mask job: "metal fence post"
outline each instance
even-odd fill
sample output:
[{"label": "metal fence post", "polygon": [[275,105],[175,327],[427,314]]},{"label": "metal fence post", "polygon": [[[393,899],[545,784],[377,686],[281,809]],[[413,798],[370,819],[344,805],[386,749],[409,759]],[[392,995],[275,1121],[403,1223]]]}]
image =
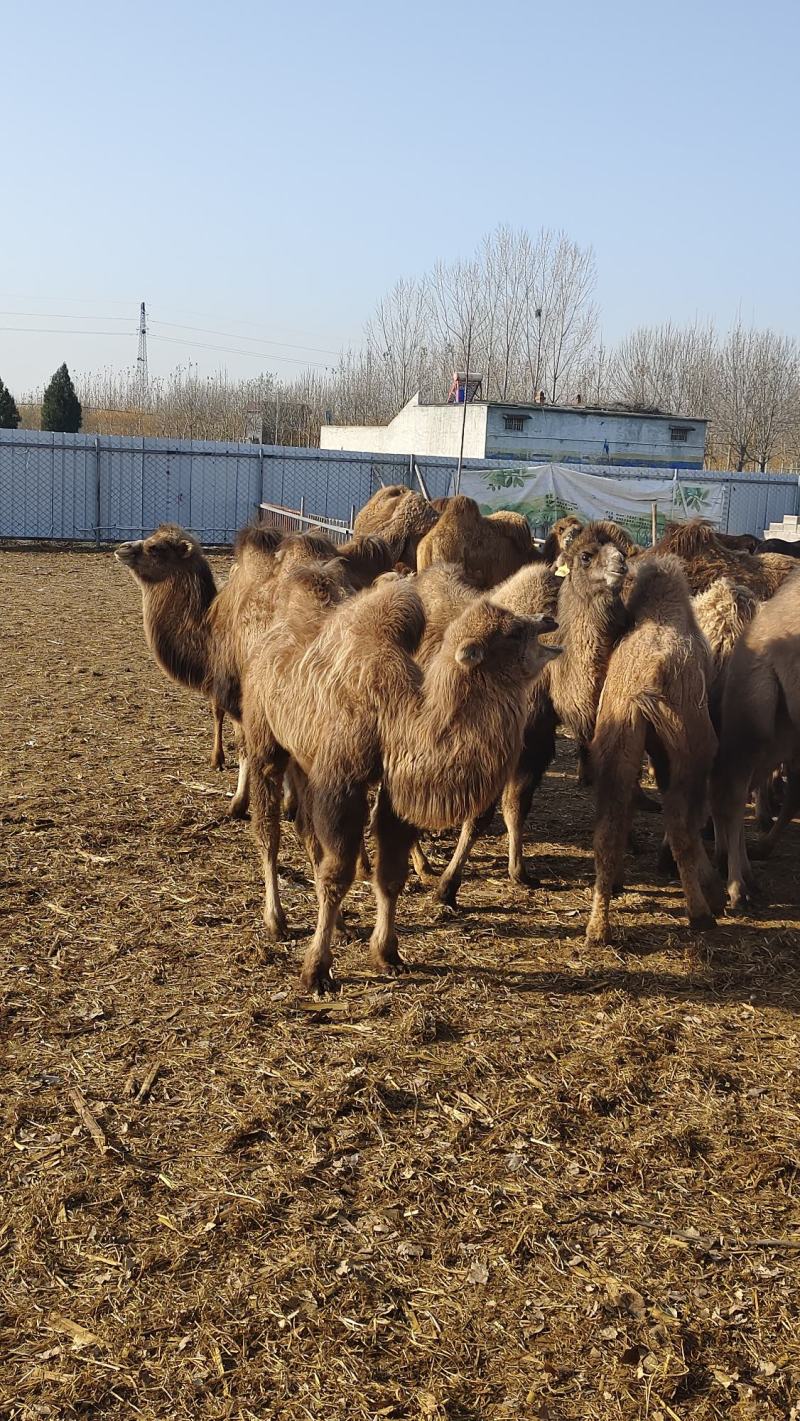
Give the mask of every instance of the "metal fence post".
[{"label": "metal fence post", "polygon": [[101,511],[101,466],[100,439],[97,435],[94,442],[95,446],[95,542],[98,547],[100,543]]}]

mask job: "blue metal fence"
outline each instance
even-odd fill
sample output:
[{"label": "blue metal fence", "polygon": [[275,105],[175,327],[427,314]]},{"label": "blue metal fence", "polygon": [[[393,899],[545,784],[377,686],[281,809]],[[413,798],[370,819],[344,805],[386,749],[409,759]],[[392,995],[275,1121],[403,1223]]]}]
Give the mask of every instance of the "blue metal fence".
[{"label": "blue metal fence", "polygon": [[[456,462],[450,459],[371,454],[248,444],[0,430],[0,539],[115,541],[149,533],[161,522],[172,521],[190,529],[206,544],[228,544],[264,501],[347,522],[383,482],[417,486],[415,463],[431,497],[444,496],[451,487]],[[731,532],[761,532],[769,522],[800,511],[797,474],[720,474],[703,471],[702,481],[726,484],[725,529]],[[664,478],[664,470],[624,470],[624,478]],[[466,460],[467,469],[507,465],[509,460]],[[609,468],[595,470],[608,478]]]}]

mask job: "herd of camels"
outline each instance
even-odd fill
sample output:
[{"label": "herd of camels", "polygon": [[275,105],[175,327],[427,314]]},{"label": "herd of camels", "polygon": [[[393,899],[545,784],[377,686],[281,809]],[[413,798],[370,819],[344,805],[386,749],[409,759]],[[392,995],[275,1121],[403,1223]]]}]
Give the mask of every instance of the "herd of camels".
[{"label": "herd of camels", "polygon": [[[454,905],[472,845],[500,807],[508,833],[508,876],[519,885],[538,882],[523,854],[524,829],[538,787],[554,755],[558,727],[578,744],[578,775],[595,799],[595,885],[585,937],[592,944],[609,940],[611,896],[620,889],[634,810],[660,807],[640,786],[647,760],[658,785],[664,832],[659,868],[679,875],[691,927],[710,929],[726,904],[740,909],[755,892],[750,857],[766,856],[800,804],[800,568],[791,545],[774,552],[751,536],[727,537],[702,520],[671,526],[655,547],[640,550],[615,523],[561,519],[538,548],[523,517],[506,511],[486,516],[463,495],[430,502],[408,488],[381,488],[359,513],[351,541],[336,547],[319,532],[286,535],[258,520],[239,532],[229,579],[220,589],[197,539],[172,524],[115,551],[141,588],[147,645],[167,676],[207,698],[215,719],[213,765],[223,765],[223,716],[234,720],[241,763],[231,814],[250,815],[265,879],[264,923],[272,937],[288,935],[278,878],[282,818],[288,814],[307,853],[319,903],[316,930],[303,962],[302,988],[320,994],[332,988],[333,945],[343,900],[356,876],[371,878],[376,901],[371,957],[378,972],[400,969],[395,914],[410,863],[443,903]],[[459,828],[456,850],[442,876],[432,874],[419,835]],[[763,838],[748,851],[744,825],[752,793]]]}]

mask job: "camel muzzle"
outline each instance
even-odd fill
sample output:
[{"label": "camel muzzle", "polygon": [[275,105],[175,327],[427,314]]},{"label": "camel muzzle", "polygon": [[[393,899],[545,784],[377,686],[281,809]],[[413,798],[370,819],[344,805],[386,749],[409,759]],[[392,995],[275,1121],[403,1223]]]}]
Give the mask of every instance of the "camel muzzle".
[{"label": "camel muzzle", "polygon": [[114,551],[114,557],[126,566],[131,566],[135,563],[142,548],[142,541],[132,541],[123,543],[117,546]]}]

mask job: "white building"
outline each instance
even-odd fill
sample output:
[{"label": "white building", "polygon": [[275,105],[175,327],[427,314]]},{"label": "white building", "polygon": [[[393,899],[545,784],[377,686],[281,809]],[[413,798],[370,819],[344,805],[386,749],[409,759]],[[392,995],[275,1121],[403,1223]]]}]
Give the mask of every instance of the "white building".
[{"label": "white building", "polygon": [[464,416],[464,455],[465,459],[504,458],[534,462],[586,463],[612,467],[643,466],[701,470],[704,459],[706,419],[610,408],[602,409],[578,405],[518,404],[474,399],[464,403],[421,402],[417,392],[386,426],[322,425],[320,433],[320,448],[406,455],[458,457]]}]

